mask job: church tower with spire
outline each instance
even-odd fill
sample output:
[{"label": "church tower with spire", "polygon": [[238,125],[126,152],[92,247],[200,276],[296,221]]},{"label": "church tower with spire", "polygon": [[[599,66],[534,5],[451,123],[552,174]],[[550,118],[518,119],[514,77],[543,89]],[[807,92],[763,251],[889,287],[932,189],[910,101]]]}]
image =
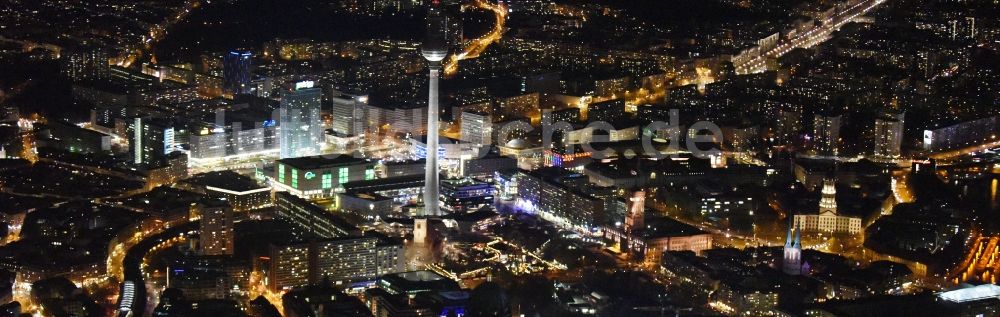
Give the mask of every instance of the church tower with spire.
[{"label": "church tower with spire", "polygon": [[[801,243],[801,230],[795,227],[790,224],[787,234],[786,241],[784,248],[783,262],[782,269],[784,273],[791,275],[802,275]],[[795,231],[794,241],[793,239],[793,231]]]}]

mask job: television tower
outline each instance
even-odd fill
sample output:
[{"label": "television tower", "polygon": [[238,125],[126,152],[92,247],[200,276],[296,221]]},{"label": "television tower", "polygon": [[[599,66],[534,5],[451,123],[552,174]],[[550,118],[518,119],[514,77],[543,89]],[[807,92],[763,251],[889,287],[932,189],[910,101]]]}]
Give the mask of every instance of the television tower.
[{"label": "television tower", "polygon": [[427,20],[427,35],[421,47],[421,53],[428,62],[429,68],[429,95],[428,102],[426,156],[424,202],[425,208],[422,216],[440,216],[439,199],[439,168],[438,159],[439,127],[438,82],[442,67],[442,61],[446,58],[448,51],[445,35],[446,23],[440,11],[439,2],[434,0],[429,8]]}]

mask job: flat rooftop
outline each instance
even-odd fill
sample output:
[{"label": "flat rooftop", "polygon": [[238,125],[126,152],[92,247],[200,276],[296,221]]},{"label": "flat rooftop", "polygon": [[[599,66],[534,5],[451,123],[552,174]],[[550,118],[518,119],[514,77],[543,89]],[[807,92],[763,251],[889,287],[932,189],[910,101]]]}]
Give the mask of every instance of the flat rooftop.
[{"label": "flat rooftop", "polygon": [[470,178],[457,178],[453,179],[440,179],[440,186],[455,189],[478,186],[493,186],[488,183],[480,181]]},{"label": "flat rooftop", "polygon": [[204,186],[209,186],[239,192],[243,192],[258,189],[265,188],[265,186],[260,185],[251,178],[232,171],[227,170],[225,171],[219,171],[197,174],[184,181],[190,184]]},{"label": "flat rooftop", "polygon": [[647,217],[645,222],[646,226],[644,229],[643,236],[647,238],[652,238],[677,237],[698,235],[707,233],[693,226],[685,224],[667,217]]},{"label": "flat rooftop", "polygon": [[424,175],[413,175],[409,176],[405,176],[384,178],[380,178],[369,180],[352,181],[343,184],[345,192],[352,193],[402,189],[406,188],[423,187],[425,182]]},{"label": "flat rooftop", "polygon": [[385,288],[389,288],[393,292],[408,294],[412,294],[429,291],[451,291],[460,289],[458,283],[454,281],[429,270],[404,272],[382,276],[379,280],[379,285]]},{"label": "flat rooftop", "polygon": [[410,282],[423,282],[444,280],[444,277],[432,271],[426,270],[418,271],[404,272],[396,274],[395,276]]},{"label": "flat rooftop", "polygon": [[349,155],[319,155],[317,156],[310,156],[293,158],[289,158],[277,160],[277,162],[284,165],[302,170],[309,170],[330,167],[336,167],[360,164],[371,162],[369,159],[360,158],[356,158]]}]

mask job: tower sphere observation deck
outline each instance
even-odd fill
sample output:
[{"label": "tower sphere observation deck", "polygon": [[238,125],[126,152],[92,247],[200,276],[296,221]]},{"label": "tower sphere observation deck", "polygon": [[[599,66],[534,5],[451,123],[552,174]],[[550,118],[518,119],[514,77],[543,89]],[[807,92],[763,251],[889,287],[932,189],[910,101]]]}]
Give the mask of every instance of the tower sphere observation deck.
[{"label": "tower sphere observation deck", "polygon": [[442,14],[437,1],[433,1],[428,11],[427,22],[427,33],[421,48],[421,52],[425,59],[432,62],[440,62],[445,59],[448,53],[448,47],[446,38],[447,24],[445,18]]}]

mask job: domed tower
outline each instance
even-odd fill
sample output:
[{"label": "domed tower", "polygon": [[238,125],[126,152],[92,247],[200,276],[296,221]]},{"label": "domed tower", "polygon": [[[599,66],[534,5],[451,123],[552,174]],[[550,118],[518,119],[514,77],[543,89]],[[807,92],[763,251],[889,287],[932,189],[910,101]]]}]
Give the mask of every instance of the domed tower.
[{"label": "domed tower", "polygon": [[438,82],[442,66],[442,62],[448,54],[447,44],[445,38],[446,22],[440,11],[438,0],[433,0],[429,9],[427,19],[427,34],[421,48],[421,53],[428,62],[429,66],[429,88],[426,155],[424,203],[425,207],[422,216],[440,216],[439,197],[439,166],[438,161],[439,127]]},{"label": "domed tower", "polygon": [[443,61],[448,53],[448,44],[446,39],[447,27],[447,22],[441,11],[439,1],[433,0],[428,10],[427,21],[427,32],[424,41],[421,46],[421,53],[432,65],[432,71],[435,63],[439,68],[442,60]]},{"label": "domed tower", "polygon": [[837,215],[836,188],[836,182],[832,177],[824,178],[824,183],[821,192],[821,200],[819,206],[819,214],[821,215],[828,214]]}]

